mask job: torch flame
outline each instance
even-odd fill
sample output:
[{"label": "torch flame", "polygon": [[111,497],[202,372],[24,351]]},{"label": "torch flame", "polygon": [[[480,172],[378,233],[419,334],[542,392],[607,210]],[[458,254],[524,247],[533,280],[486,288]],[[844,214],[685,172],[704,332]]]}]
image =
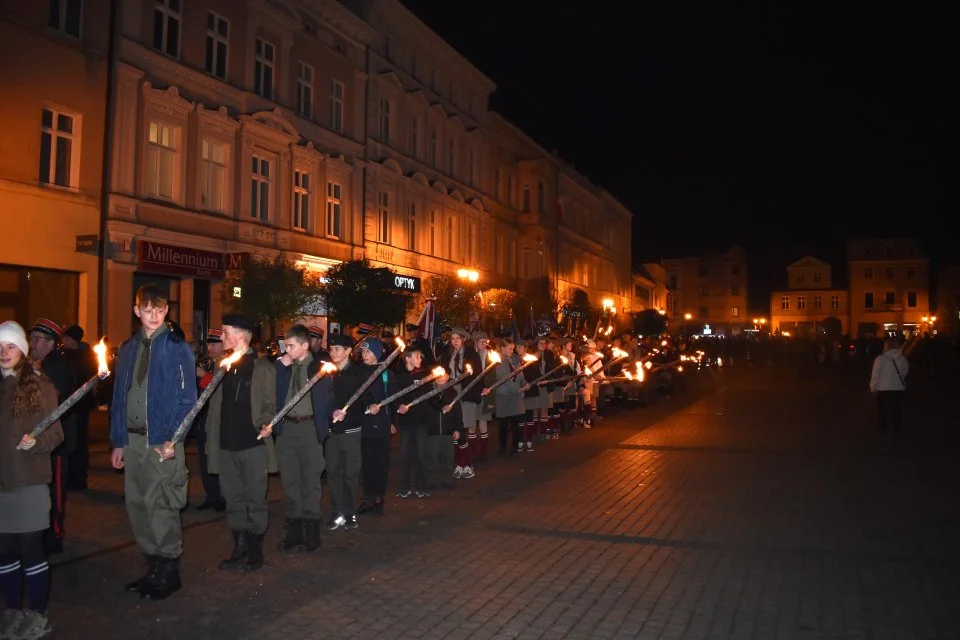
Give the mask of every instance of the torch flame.
[{"label": "torch flame", "polygon": [[633,376],[630,374],[629,370],[624,370],[624,376],[629,380],[633,380]]},{"label": "torch flame", "polygon": [[228,356],[222,359],[219,366],[224,367],[228,372],[232,366],[243,357],[244,353],[237,351]]},{"label": "torch flame", "polygon": [[473,372],[472,365],[468,364],[466,364],[464,368],[464,374],[462,375],[471,375]]},{"label": "torch flame", "polygon": [[401,351],[405,350],[406,346],[406,343],[399,337],[395,339],[397,346]]},{"label": "torch flame", "polygon": [[644,365],[648,370],[652,368],[653,367],[653,363],[651,361],[647,361]]},{"label": "torch flame", "polygon": [[565,356],[560,356],[560,359],[564,365],[568,364],[569,361],[568,360]]},{"label": "torch flame", "polygon": [[488,354],[488,358],[491,363],[501,363],[501,359],[499,354],[494,351],[490,351]]},{"label": "torch flame", "polygon": [[98,362],[98,376],[102,378],[106,376],[109,372],[106,357],[107,348],[103,339],[93,348],[93,350],[96,354]]},{"label": "torch flame", "polygon": [[438,378],[444,375],[445,371],[446,370],[442,367],[438,366],[431,370],[431,374],[434,378]]},{"label": "torch flame", "polygon": [[636,362],[637,378],[638,381],[643,382],[645,378],[645,372],[643,367],[643,363],[639,362]]},{"label": "torch flame", "polygon": [[622,358],[627,356],[628,354],[624,351],[618,348],[614,348],[613,351],[613,355],[617,358]]},{"label": "torch flame", "polygon": [[324,374],[328,374],[337,371],[337,366],[330,362],[324,361],[320,369]]},{"label": "torch flame", "polygon": [[605,332],[605,335],[609,336],[612,332],[613,328],[612,325],[610,326],[608,326]]},{"label": "torch flame", "polygon": [[538,359],[537,357],[531,354],[525,354],[522,359],[524,362],[529,363],[537,361]]}]

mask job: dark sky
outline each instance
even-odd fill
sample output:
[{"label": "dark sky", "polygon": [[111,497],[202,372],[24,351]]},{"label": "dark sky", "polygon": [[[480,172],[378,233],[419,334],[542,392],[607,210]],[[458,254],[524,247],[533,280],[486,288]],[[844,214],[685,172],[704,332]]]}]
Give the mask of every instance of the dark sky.
[{"label": "dark sky", "polygon": [[616,196],[634,212],[634,257],[637,261],[722,249],[739,242],[750,253],[752,298],[763,300],[771,286],[778,286],[786,264],[809,252],[842,266],[844,239],[851,236],[917,235],[938,264],[954,264],[956,236],[942,233],[960,210],[948,176],[956,183],[957,125],[957,12],[950,3],[807,3],[664,2],[547,2],[536,0],[402,0],[405,5],[498,84],[492,107]]}]

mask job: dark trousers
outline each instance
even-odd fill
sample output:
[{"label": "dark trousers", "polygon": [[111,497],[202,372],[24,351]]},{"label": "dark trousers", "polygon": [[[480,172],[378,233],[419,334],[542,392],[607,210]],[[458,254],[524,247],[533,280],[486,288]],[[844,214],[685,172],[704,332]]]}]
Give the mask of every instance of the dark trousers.
[{"label": "dark trousers", "polygon": [[76,448],[69,456],[69,487],[73,490],[81,491],[87,488],[89,462],[89,451],[88,436],[90,412],[80,409],[75,413],[76,429]]},{"label": "dark trousers", "polygon": [[499,425],[498,433],[500,452],[504,454],[507,450],[508,433],[512,439],[515,450],[521,441],[520,424],[521,415],[515,416],[504,417],[498,419]]},{"label": "dark trousers", "polygon": [[402,469],[401,480],[401,491],[407,491],[413,488],[420,491],[426,490],[427,483],[425,465],[427,454],[426,448],[427,430],[426,426],[405,426],[401,431]]},{"label": "dark trousers", "polygon": [[350,434],[331,434],[327,440],[325,453],[327,474],[327,482],[331,496],[332,512],[334,516],[341,515],[348,518],[355,515],[357,511],[361,470],[361,435],[358,431]]},{"label": "dark trousers", "polygon": [[886,431],[888,427],[892,427],[893,431],[898,432],[903,428],[902,410],[904,391],[880,391],[877,393],[878,403],[878,430],[882,432]]},{"label": "dark trousers", "polygon": [[370,501],[384,498],[388,479],[390,451],[390,437],[376,436],[372,437],[362,438],[361,443],[362,476],[363,486],[363,496],[365,500]]},{"label": "dark trousers", "polygon": [[210,474],[208,470],[208,459],[206,451],[207,436],[205,426],[206,407],[194,423],[193,430],[198,453],[200,476],[205,496],[205,502],[212,503],[219,501],[221,495],[220,482],[217,476]]},{"label": "dark trousers", "polygon": [[49,485],[51,497],[51,533],[58,539],[62,541],[65,535],[65,522],[67,491],[69,480],[69,455],[62,455],[52,454],[51,458],[52,476],[51,484]]}]

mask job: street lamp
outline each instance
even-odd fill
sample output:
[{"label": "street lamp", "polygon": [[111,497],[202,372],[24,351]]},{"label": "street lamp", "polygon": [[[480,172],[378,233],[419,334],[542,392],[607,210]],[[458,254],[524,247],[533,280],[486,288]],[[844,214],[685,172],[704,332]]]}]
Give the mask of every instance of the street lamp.
[{"label": "street lamp", "polygon": [[457,276],[462,280],[467,280],[472,283],[478,282],[479,276],[478,271],[462,268],[457,271]]},{"label": "street lamp", "polygon": [[686,322],[690,321],[693,317],[691,313],[688,312],[683,315],[683,319],[684,321],[681,329],[684,336],[686,335]]}]

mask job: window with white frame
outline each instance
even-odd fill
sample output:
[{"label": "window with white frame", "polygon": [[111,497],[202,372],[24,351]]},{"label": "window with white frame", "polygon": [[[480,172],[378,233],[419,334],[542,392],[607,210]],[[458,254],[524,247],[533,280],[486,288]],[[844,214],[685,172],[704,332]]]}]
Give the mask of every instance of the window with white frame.
[{"label": "window with white frame", "polygon": [[447,229],[446,233],[447,239],[447,249],[446,254],[448,259],[452,261],[459,261],[459,253],[457,250],[457,234],[458,220],[456,216],[452,214],[447,217]]},{"label": "window with white frame", "polygon": [[226,209],[224,198],[226,191],[225,183],[226,173],[227,145],[221,142],[208,138],[204,138],[201,143],[201,166],[200,205],[202,209],[211,211],[222,212]]},{"label": "window with white frame", "polygon": [[885,268],[885,275],[887,279],[893,279],[894,277],[894,267],[890,266],[889,266]]},{"label": "window with white frame", "polygon": [[813,282],[816,283],[821,283],[822,281],[822,275],[820,271],[815,271],[813,274]]},{"label": "window with white frame", "polygon": [[49,26],[65,34],[75,38],[80,38],[82,19],[82,0],[51,0],[50,5]]},{"label": "window with white frame", "polygon": [[782,296],[780,303],[780,310],[786,311],[790,309],[790,301],[788,296]]},{"label": "window with white frame", "polygon": [[832,295],[831,298],[831,309],[834,310],[838,310],[840,306],[840,304],[839,295]]},{"label": "window with white frame", "polygon": [[257,38],[255,45],[254,86],[254,92],[264,98],[273,100],[274,94],[274,78],[275,48],[273,44],[261,38]]},{"label": "window with white frame", "polygon": [[427,162],[430,166],[435,167],[437,166],[437,155],[438,133],[436,128],[430,128],[429,141],[427,149]]},{"label": "window with white frame", "polygon": [[51,107],[43,107],[41,119],[41,139],[39,163],[39,183],[78,188],[77,157],[79,153],[79,116],[61,111]]},{"label": "window with white frame", "polygon": [[864,269],[864,279],[872,279],[873,277],[873,271],[872,267],[867,267],[865,268]]},{"label": "window with white frame", "polygon": [[153,38],[153,49],[175,58],[179,58],[180,44],[181,0],[155,0],[154,5]]},{"label": "window with white frame", "polygon": [[264,157],[253,155],[251,163],[251,217],[265,222],[270,220],[270,200],[272,176],[271,161]]},{"label": "window with white frame", "polygon": [[797,283],[800,284],[804,284],[805,282],[805,273],[801,271],[797,273]]},{"label": "window with white frame", "polygon": [[814,309],[818,311],[822,310],[822,298],[820,295],[816,295],[813,300],[814,304]]},{"label": "window with white frame", "polygon": [[384,142],[389,144],[390,140],[390,133],[391,104],[389,100],[382,98],[380,102],[380,139]]},{"label": "window with white frame", "polygon": [[428,211],[427,218],[427,240],[426,253],[432,256],[437,256],[437,235],[440,231],[437,227],[437,211],[433,209]]},{"label": "window with white frame", "polygon": [[146,196],[168,199],[174,199],[174,189],[177,151],[177,141],[178,129],[171,125],[158,121],[150,121],[148,125],[148,140],[144,170],[144,190]]},{"label": "window with white frame", "polygon": [[310,65],[302,61],[298,61],[297,66],[298,73],[297,78],[297,114],[309,120],[313,120],[314,100],[314,68]]},{"label": "window with white frame", "polygon": [[419,155],[419,123],[418,118],[415,116],[411,118],[410,129],[410,138],[409,145],[410,155],[416,159]]},{"label": "window with white frame", "polygon": [[344,85],[340,81],[333,79],[330,84],[330,94],[329,98],[330,104],[330,126],[333,131],[342,132],[344,124]]},{"label": "window with white frame", "polygon": [[417,209],[416,204],[412,202],[408,204],[408,249],[411,251],[417,251],[417,235],[418,231],[417,224]]},{"label": "window with white frame", "polygon": [[545,185],[543,181],[538,181],[538,212],[543,214],[546,210],[546,202]]},{"label": "window with white frame", "polygon": [[229,46],[229,21],[221,16],[211,11],[207,15],[207,21],[204,68],[207,73],[223,80],[227,79],[228,52]]},{"label": "window with white frame", "polygon": [[456,174],[455,167],[455,161],[456,147],[454,138],[451,136],[447,141],[447,157],[448,175],[453,176]]},{"label": "window with white frame", "polygon": [[521,207],[521,212],[530,212],[531,201],[531,189],[529,184],[524,184],[522,188]]},{"label": "window with white frame", "polygon": [[806,310],[806,297],[804,296],[798,296],[797,299],[797,309],[800,310]]},{"label": "window with white frame", "polygon": [[292,224],[293,228],[306,231],[310,228],[311,181],[310,174],[304,171],[299,170],[295,170],[294,175],[293,212],[293,217]]},{"label": "window with white frame", "polygon": [[740,309],[738,306],[735,306],[731,307],[731,317],[734,318],[739,318],[740,314]]},{"label": "window with white frame", "polygon": [[343,235],[343,224],[342,213],[343,209],[342,194],[342,187],[340,183],[332,181],[328,181],[327,186],[326,215],[326,236],[333,238],[342,239]]},{"label": "window with white frame", "polygon": [[389,244],[390,240],[390,200],[389,193],[385,191],[381,191],[379,197],[379,205],[377,217],[377,222],[376,241],[382,243]]}]

